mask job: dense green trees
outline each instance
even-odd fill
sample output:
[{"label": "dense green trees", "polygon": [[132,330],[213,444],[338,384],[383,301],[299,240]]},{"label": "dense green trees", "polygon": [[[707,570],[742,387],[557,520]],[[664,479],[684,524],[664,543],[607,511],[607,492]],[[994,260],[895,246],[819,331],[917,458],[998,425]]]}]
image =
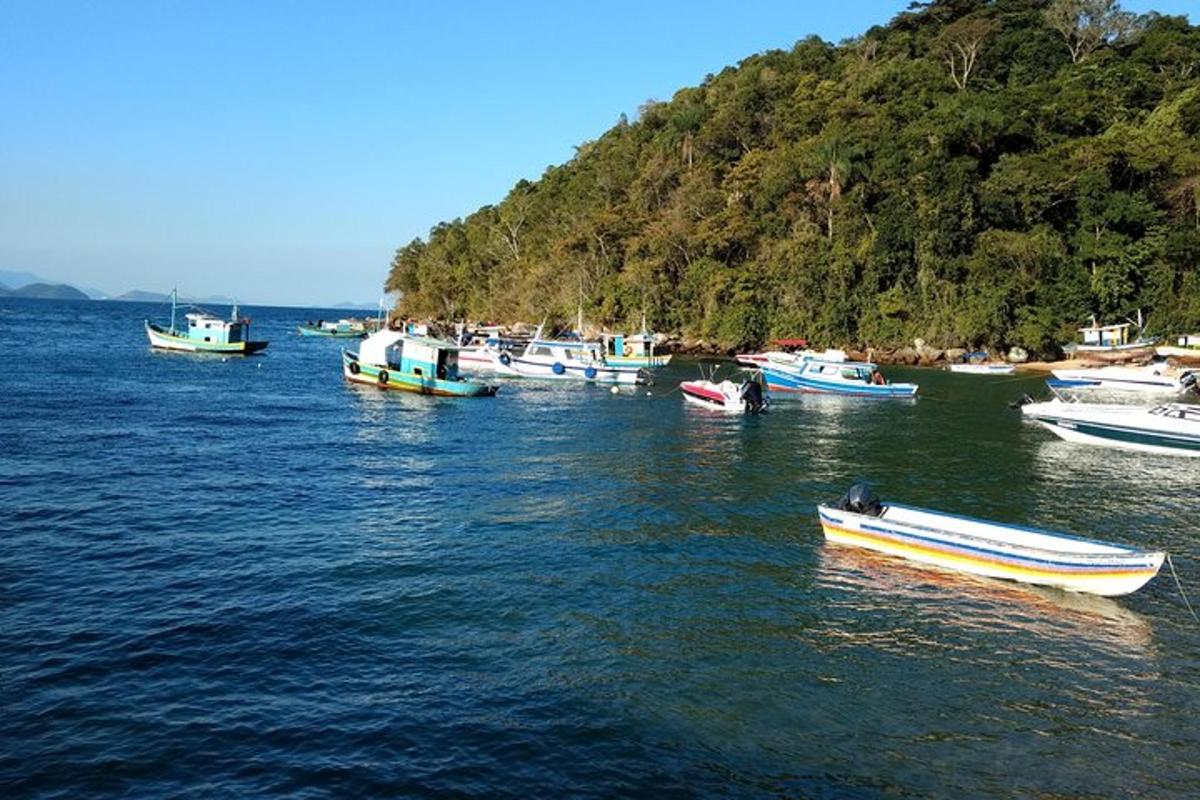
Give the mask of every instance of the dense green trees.
[{"label": "dense green trees", "polygon": [[549,168],[537,182],[520,181],[500,203],[443,225],[397,251],[387,283],[407,314],[494,320],[572,318],[580,302],[590,320],[628,327],[645,314],[653,327],[742,347],[772,336],[804,335],[827,344],[901,344],[919,336],[932,343],[1026,347],[1045,354],[1093,314],[1111,320],[1144,309],[1157,332],[1200,328],[1200,31],[1184,18],[1128,15],[1112,0],[941,0],[917,4],[891,22],[837,46],[809,37],[785,51],[757,54],[664,102],[647,102],[634,123],[623,119],[564,165]]}]

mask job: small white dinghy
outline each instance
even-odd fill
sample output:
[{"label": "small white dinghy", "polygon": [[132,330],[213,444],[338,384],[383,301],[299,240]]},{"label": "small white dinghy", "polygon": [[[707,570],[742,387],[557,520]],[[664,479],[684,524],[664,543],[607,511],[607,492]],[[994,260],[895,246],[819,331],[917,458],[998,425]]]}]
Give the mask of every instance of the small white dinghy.
[{"label": "small white dinghy", "polygon": [[949,371],[961,374],[986,375],[1010,375],[1014,373],[1016,369],[1014,365],[998,363],[956,363],[949,365]]},{"label": "small white dinghy", "polygon": [[961,572],[1107,596],[1131,594],[1157,575],[1166,553],[1141,551],[1123,546],[1036,529],[1003,524],[892,504],[882,505],[865,484],[855,484],[836,506],[818,506],[821,522],[827,541],[868,549]]}]

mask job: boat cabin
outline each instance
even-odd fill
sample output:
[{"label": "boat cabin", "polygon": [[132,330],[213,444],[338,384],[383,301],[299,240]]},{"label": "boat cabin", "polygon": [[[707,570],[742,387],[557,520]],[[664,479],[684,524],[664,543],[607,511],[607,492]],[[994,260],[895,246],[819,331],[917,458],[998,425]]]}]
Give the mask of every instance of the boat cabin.
[{"label": "boat cabin", "polygon": [[186,331],[186,338],[199,342],[222,344],[229,344],[247,341],[249,323],[245,320],[237,320],[227,321],[202,313],[186,313],[187,326]]},{"label": "boat cabin", "polygon": [[629,336],[622,334],[616,334],[610,337],[605,335],[606,356],[654,359],[654,336],[646,331]]},{"label": "boat cabin", "polygon": [[459,380],[458,347],[450,343],[428,337],[407,334],[402,331],[388,330],[375,333],[362,343],[357,357],[363,363],[410,375],[452,381]]},{"label": "boat cabin", "polygon": [[592,342],[549,340],[534,339],[527,346],[524,355],[526,357],[553,359],[566,363],[572,362],[590,364],[604,362],[604,356],[601,343]]},{"label": "boat cabin", "polygon": [[1130,342],[1129,334],[1132,325],[1128,323],[1122,323],[1113,325],[1101,326],[1094,324],[1085,328],[1078,329],[1082,337],[1082,344],[1100,347],[1115,347],[1125,345]]},{"label": "boat cabin", "polygon": [[876,365],[872,363],[857,362],[828,361],[812,359],[805,359],[800,373],[812,376],[818,376],[824,380],[837,380],[880,385],[884,385],[886,381]]}]

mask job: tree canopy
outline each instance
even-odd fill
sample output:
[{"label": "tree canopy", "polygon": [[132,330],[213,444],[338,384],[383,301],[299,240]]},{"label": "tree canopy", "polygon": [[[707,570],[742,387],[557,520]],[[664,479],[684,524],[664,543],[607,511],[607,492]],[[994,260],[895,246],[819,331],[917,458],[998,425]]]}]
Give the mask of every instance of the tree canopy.
[{"label": "tree canopy", "polygon": [[884,346],[921,338],[936,344],[1025,348],[1046,354],[1090,317],[1121,318],[1143,309],[1156,332],[1200,329],[1200,30],[1182,17],[1126,14],[1114,0],[940,0],[914,4],[890,22],[836,46],[811,36],[784,50],[755,54],[665,101],[647,101],[634,122],[624,119],[533,182],[521,181],[499,202],[433,228],[427,237],[398,248],[386,284],[407,314],[503,321],[571,318],[581,303],[589,319],[618,327],[637,323],[644,313],[652,327],[738,347],[780,336],[804,336],[826,344]]}]

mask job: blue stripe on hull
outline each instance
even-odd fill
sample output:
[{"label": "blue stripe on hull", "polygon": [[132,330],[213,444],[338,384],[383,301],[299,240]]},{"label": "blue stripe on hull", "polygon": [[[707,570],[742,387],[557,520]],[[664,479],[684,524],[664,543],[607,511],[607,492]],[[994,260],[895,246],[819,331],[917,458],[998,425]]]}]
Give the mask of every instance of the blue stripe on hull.
[{"label": "blue stripe on hull", "polygon": [[1148,431],[1141,429],[1084,422],[1046,418],[1037,418],[1045,423],[1102,439],[1134,444],[1146,445],[1172,449],[1200,452],[1200,438]]}]

